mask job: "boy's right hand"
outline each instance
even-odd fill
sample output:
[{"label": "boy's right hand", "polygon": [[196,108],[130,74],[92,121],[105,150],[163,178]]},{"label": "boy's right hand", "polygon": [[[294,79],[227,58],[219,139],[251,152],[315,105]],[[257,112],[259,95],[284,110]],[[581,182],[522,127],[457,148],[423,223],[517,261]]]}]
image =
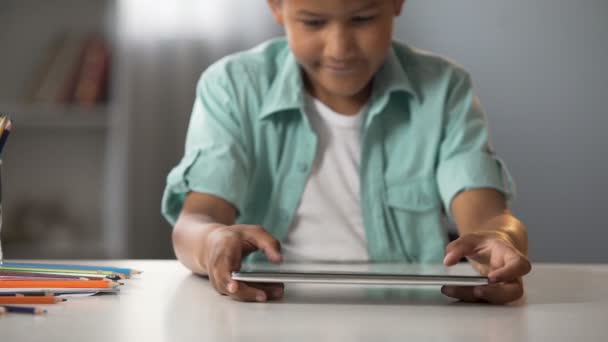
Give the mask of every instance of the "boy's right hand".
[{"label": "boy's right hand", "polygon": [[280,283],[268,284],[238,282],[232,279],[231,272],[240,270],[242,259],[249,254],[257,250],[261,250],[271,262],[281,262],[280,246],[279,242],[260,226],[250,225],[233,225],[220,227],[209,232],[204,242],[204,251],[203,259],[210,281],[215,289],[221,294],[243,301],[253,301],[264,302],[268,300],[279,299],[283,296],[284,285]]}]

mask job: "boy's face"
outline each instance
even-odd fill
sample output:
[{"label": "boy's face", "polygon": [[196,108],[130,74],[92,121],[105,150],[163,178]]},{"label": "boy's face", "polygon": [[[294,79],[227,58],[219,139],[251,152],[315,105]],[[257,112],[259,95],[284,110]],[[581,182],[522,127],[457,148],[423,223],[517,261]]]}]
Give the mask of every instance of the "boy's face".
[{"label": "boy's face", "polygon": [[308,84],[315,96],[349,98],[356,97],[366,92],[372,78],[386,58],[392,42],[394,17],[400,14],[405,0],[268,0],[276,20],[285,27],[289,44],[297,60],[306,72]]}]

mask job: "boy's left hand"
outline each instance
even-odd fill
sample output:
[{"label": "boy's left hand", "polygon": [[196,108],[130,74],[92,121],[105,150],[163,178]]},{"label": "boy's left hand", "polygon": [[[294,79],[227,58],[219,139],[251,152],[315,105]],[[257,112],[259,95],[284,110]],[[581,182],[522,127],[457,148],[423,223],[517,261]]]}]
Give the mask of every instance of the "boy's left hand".
[{"label": "boy's left hand", "polygon": [[462,257],[467,257],[477,271],[489,278],[490,283],[487,285],[471,287],[457,286],[444,286],[441,290],[444,295],[468,302],[475,302],[484,301],[495,304],[505,304],[516,300],[523,296],[524,291],[522,277],[531,271],[531,265],[528,259],[514,244],[505,232],[498,231],[482,231],[467,234],[448,244],[444,261],[445,266],[451,266],[457,263]]}]

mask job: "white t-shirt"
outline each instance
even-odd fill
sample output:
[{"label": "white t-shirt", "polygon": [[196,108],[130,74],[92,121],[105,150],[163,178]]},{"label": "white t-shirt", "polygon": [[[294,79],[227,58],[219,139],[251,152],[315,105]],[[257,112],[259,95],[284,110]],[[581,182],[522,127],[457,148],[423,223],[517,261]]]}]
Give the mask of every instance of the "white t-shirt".
[{"label": "white t-shirt", "polygon": [[292,261],[368,261],[367,246],[360,203],[359,167],[360,163],[360,133],[364,108],[357,115],[349,116],[337,113],[318,100],[306,94],[305,111],[314,130],[318,137],[318,144],[314,163],[297,211],[287,237],[282,246],[282,253],[285,260]]}]

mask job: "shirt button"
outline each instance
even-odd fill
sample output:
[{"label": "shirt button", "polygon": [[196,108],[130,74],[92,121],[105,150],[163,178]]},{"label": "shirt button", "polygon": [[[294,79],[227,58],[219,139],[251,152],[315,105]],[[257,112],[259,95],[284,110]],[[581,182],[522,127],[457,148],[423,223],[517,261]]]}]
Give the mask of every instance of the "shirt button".
[{"label": "shirt button", "polygon": [[285,209],[280,209],[279,217],[281,221],[287,221],[289,218],[289,214],[287,210]]},{"label": "shirt button", "polygon": [[298,170],[303,173],[307,172],[308,170],[309,165],[308,164],[304,162],[299,162],[297,166]]}]

